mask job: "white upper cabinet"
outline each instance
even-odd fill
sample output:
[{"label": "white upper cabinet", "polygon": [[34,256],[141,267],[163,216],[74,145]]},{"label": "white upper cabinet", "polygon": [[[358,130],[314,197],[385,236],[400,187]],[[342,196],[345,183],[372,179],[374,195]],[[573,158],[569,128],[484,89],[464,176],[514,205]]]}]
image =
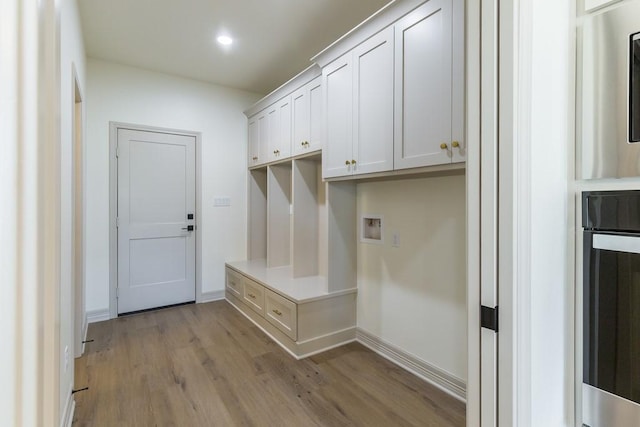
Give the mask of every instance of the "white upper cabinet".
[{"label": "white upper cabinet", "polygon": [[323,176],[327,178],[348,175],[352,173],[351,160],[353,159],[352,144],[353,85],[352,56],[350,51],[322,69],[322,83],[324,91],[325,133],[326,140],[323,150]]},{"label": "white upper cabinet", "polygon": [[325,89],[326,139],[324,150],[324,177],[327,178],[393,170],[393,100],[394,92],[393,67],[394,61],[393,28],[389,27],[352,50],[323,69],[323,85]]},{"label": "white upper cabinet", "polygon": [[353,52],[354,90],[353,115],[353,146],[352,173],[357,174],[372,173],[392,170],[394,157],[393,148],[393,123],[394,75],[394,63],[393,28],[389,27],[357,47]]},{"label": "white upper cabinet", "polygon": [[293,154],[296,155],[321,149],[322,145],[321,134],[322,136],[322,102],[321,77],[319,76],[294,92],[291,97],[292,101]]},{"label": "white upper cabinet", "polygon": [[249,168],[286,160],[293,156],[303,155],[322,149],[323,122],[322,117],[322,82],[319,66],[312,66],[307,69],[243,112],[248,117],[249,133],[249,155],[248,162]]},{"label": "white upper cabinet", "polygon": [[395,169],[401,169],[450,163],[452,154],[452,40],[453,36],[451,0],[430,0],[395,24],[395,50],[396,54],[395,69]]},{"label": "white upper cabinet", "polygon": [[267,158],[269,162],[275,161],[289,157],[291,153],[291,137],[292,133],[291,126],[291,97],[287,96],[271,106],[267,108],[268,123],[269,129],[269,136],[267,154]]}]

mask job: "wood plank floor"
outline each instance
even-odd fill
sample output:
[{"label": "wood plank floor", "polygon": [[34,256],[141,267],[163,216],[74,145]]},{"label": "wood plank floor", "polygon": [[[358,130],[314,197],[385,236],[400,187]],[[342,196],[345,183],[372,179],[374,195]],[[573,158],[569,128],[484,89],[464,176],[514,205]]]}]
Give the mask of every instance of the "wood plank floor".
[{"label": "wood plank floor", "polygon": [[136,315],[89,325],[89,339],[96,340],[89,344],[84,356],[76,361],[76,388],[88,386],[90,390],[77,393],[74,426],[389,426],[465,426],[465,405],[401,369],[356,342],[297,362],[225,301],[184,306]]}]

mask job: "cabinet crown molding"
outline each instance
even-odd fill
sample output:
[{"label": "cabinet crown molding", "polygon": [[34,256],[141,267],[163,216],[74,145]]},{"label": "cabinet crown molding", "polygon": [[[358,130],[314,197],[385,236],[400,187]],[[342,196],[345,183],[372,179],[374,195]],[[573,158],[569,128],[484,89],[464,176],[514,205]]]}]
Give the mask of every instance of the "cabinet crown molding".
[{"label": "cabinet crown molding", "polygon": [[293,92],[315,78],[321,75],[321,69],[315,64],[313,64],[258,101],[243,112],[247,118],[251,117],[287,95]]},{"label": "cabinet crown molding", "polygon": [[312,58],[310,60],[322,68],[385,28],[426,2],[425,0],[395,0],[379,10]]}]

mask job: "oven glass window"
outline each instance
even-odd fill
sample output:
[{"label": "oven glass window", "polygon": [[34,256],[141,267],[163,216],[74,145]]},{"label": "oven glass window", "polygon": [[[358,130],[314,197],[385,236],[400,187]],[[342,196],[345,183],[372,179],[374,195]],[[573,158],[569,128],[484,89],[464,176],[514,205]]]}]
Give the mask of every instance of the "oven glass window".
[{"label": "oven glass window", "polygon": [[630,63],[630,92],[629,96],[630,100],[629,111],[629,142],[640,142],[640,33],[637,33],[631,36]]},{"label": "oven glass window", "polygon": [[585,278],[584,366],[584,382],[601,389],[640,404],[640,255],[607,250],[591,249],[590,254],[589,276]]}]

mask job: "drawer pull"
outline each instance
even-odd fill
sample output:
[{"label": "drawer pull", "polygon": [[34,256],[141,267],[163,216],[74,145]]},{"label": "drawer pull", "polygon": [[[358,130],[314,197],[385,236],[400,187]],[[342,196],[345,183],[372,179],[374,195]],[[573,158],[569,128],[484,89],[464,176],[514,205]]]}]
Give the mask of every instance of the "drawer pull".
[{"label": "drawer pull", "polygon": [[248,294],[249,297],[253,299],[257,298],[256,297],[255,295],[250,293],[251,294]]},{"label": "drawer pull", "polygon": [[272,310],[276,315],[281,316],[282,314],[282,312],[278,311],[280,310],[275,309]]}]

